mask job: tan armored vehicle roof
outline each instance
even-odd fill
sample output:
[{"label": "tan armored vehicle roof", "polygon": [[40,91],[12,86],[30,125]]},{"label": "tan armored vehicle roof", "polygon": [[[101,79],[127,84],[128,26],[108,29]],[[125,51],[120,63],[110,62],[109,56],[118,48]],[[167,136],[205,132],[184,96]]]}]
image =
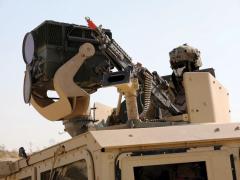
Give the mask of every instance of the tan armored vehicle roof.
[{"label": "tan armored vehicle roof", "polygon": [[209,124],[188,125],[172,126],[164,127],[146,128],[128,129],[114,130],[92,131],[88,134],[92,135],[99,147],[100,148],[113,148],[126,147],[139,146],[158,145],[162,145],[166,146],[168,144],[186,144],[215,141],[223,141],[227,140],[240,139],[240,123],[235,123],[215,124],[207,123]]},{"label": "tan armored vehicle roof", "polygon": [[[192,152],[195,147],[198,152],[200,147],[200,149],[209,147],[206,152],[212,152],[211,148],[216,148],[224,146],[227,147],[240,147],[240,123],[226,123],[222,124],[212,123],[207,123],[205,124],[185,125],[162,127],[127,129],[105,130],[92,131],[82,134],[62,143],[58,144],[36,153],[30,156],[27,164],[25,159],[21,159],[13,163],[7,163],[4,165],[0,166],[1,170],[0,177],[8,174],[19,173],[19,177],[27,174],[23,171],[26,167],[31,175],[32,172],[30,167],[39,167],[39,171],[43,172],[44,169],[51,167],[54,159],[58,159],[54,166],[56,167],[60,167],[64,165],[64,163],[69,163],[80,158],[87,157],[92,157],[94,161],[98,159],[98,157],[107,158],[111,154],[110,159],[114,159],[118,157],[118,154],[130,152],[147,151],[166,149],[172,149],[183,148],[191,149]],[[90,162],[92,160],[87,158],[86,160]],[[100,167],[100,164],[96,165]],[[97,173],[102,173],[97,171]]]},{"label": "tan armored vehicle roof", "polygon": [[[188,125],[162,127],[146,128],[128,129],[106,130],[94,131],[90,131],[86,133],[64,142],[48,148],[35,154],[30,157],[29,163],[32,164],[44,159],[52,157],[54,152],[56,151],[58,147],[64,145],[66,151],[85,146],[91,151],[95,151],[99,150],[106,151],[113,149],[124,148],[124,151],[126,151],[130,148],[147,148],[148,146],[167,147],[172,147],[170,146],[179,147],[186,147],[195,145],[197,146],[201,146],[201,142],[205,145],[209,143],[214,144],[218,144],[226,141],[238,140],[240,145],[240,123],[236,123],[214,124],[208,123],[210,124]],[[25,163],[19,163],[24,165]]]}]

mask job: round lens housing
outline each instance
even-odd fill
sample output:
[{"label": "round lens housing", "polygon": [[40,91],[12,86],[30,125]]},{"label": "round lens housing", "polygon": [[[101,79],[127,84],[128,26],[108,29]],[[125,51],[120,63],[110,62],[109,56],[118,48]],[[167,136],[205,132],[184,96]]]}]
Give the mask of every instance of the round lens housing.
[{"label": "round lens housing", "polygon": [[24,38],[22,48],[23,58],[25,62],[27,65],[31,63],[33,59],[34,55],[35,46],[34,41],[33,35],[31,33],[27,33]]}]

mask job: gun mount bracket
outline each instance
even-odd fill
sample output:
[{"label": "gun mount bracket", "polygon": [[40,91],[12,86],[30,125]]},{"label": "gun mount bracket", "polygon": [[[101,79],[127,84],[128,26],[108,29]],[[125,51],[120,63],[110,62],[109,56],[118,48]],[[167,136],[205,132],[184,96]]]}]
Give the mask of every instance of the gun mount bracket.
[{"label": "gun mount bracket", "polygon": [[[59,95],[59,100],[55,102],[49,99],[48,100],[44,99],[43,100],[36,97],[32,94],[31,97],[31,103],[38,112],[46,118],[53,121],[76,117],[80,115],[86,115],[88,110],[90,98],[88,93],[83,89],[76,84],[73,79],[75,75],[82,65],[87,59],[95,54],[95,49],[93,45],[89,43],[85,43],[79,48],[79,52],[59,68],[55,73],[53,81],[54,89]],[[81,103],[81,107],[77,106]],[[41,93],[46,93],[45,91]]]}]

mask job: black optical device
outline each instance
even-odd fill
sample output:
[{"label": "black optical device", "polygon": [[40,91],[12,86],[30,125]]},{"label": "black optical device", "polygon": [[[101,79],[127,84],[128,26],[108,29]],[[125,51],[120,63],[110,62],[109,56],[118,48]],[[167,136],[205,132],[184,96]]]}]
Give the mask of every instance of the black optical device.
[{"label": "black optical device", "polygon": [[[82,66],[74,78],[75,82],[88,91],[94,91],[94,87],[98,88],[102,79],[101,74],[102,73],[101,69],[109,68],[109,64],[108,60],[105,56],[99,49],[99,43],[95,40],[94,35],[94,31],[85,26],[64,23],[52,21],[45,21],[30,32],[27,33],[24,38],[22,48],[23,58],[26,65],[29,77],[24,79],[31,79],[31,82],[26,82],[27,87],[31,87],[32,90],[44,87],[49,90],[53,89],[52,80],[57,69],[74,56],[79,51],[79,47],[86,42],[91,43],[94,45],[96,51],[95,55],[87,60]],[[110,30],[105,29],[106,34],[111,38],[112,36]]]}]

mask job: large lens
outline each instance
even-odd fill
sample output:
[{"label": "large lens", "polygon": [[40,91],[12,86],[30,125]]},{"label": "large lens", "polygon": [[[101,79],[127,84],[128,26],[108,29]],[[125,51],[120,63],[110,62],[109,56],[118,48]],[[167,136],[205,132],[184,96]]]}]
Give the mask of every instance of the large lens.
[{"label": "large lens", "polygon": [[23,42],[22,51],[24,60],[26,64],[30,64],[32,62],[34,55],[34,41],[33,37],[31,33],[27,33],[24,38]]},{"label": "large lens", "polygon": [[27,71],[26,69],[25,73],[24,82],[23,91],[24,101],[25,103],[29,103],[30,102],[31,94],[32,83],[31,80],[32,82],[31,75],[31,74],[28,69]]}]

